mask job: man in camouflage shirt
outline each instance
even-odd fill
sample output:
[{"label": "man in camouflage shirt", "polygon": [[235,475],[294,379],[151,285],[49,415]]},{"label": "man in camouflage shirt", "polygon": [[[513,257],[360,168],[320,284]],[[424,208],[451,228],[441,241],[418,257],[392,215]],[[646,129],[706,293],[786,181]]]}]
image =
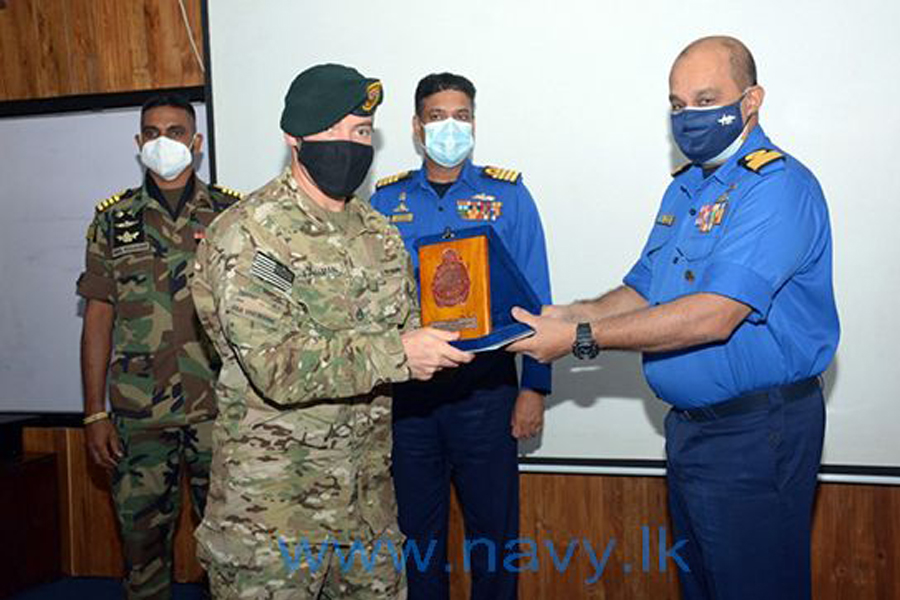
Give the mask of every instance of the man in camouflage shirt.
[{"label": "man in camouflage shirt", "polygon": [[[224,213],[213,225],[198,251],[192,290],[200,319],[224,360],[217,386],[219,411],[213,436],[213,459],[208,509],[196,533],[199,556],[209,572],[212,593],[217,599],[262,599],[349,598],[380,600],[398,598],[405,592],[401,561],[390,556],[401,548],[390,469],[390,382],[429,378],[437,369],[467,362],[473,357],[450,346],[456,334],[418,327],[417,290],[399,233],[368,204],[352,196],[372,164],[372,116],[381,99],[381,83],[344,66],[329,64],[309,68],[295,79],[287,95],[281,123],[292,161],[282,174]],[[342,561],[355,550],[364,553]]]},{"label": "man in camouflage shirt", "polygon": [[[86,299],[81,348],[85,406],[85,435],[89,453],[96,464],[112,471],[112,492],[121,530],[126,571],[127,598],[171,599],[173,537],[180,510],[180,481],[183,470],[188,474],[194,511],[202,513],[208,485],[211,430],[216,408],[211,385],[215,376],[212,348],[202,335],[188,287],[196,247],[215,216],[236,200],[236,194],[203,183],[194,174],[192,153],[200,150],[201,136],[197,133],[193,107],[180,96],[166,95],[151,98],[141,110],[141,132],[136,138],[147,171],[143,186],[120,193],[99,204],[87,234],[86,269],[77,282],[77,292]],[[105,411],[107,371],[112,417]]]}]

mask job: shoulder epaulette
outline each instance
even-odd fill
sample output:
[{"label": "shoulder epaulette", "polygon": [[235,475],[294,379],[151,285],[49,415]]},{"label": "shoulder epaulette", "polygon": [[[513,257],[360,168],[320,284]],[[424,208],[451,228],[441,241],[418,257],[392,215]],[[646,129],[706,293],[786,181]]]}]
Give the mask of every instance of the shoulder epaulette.
[{"label": "shoulder epaulette", "polygon": [[103,212],[122,200],[126,199],[135,193],[136,189],[132,188],[133,189],[127,189],[121,192],[115,194],[100,202],[96,206],[96,212]]},{"label": "shoulder epaulette", "polygon": [[686,171],[694,164],[690,162],[686,162],[675,169],[670,173],[673,178],[678,176]]},{"label": "shoulder epaulette", "polygon": [[242,193],[231,188],[225,187],[218,184],[213,184],[209,186],[209,187],[216,191],[233,198],[237,200],[243,199],[243,195]]},{"label": "shoulder epaulette", "polygon": [[490,166],[487,166],[483,168],[482,174],[487,177],[494,179],[511,183],[516,183],[520,176],[520,172],[513,170]]},{"label": "shoulder epaulette", "polygon": [[765,166],[778,160],[783,160],[785,157],[781,152],[770,149],[759,149],[745,156],[739,160],[739,164],[751,171],[758,172]]},{"label": "shoulder epaulette", "polygon": [[375,187],[377,189],[387,186],[406,179],[412,175],[412,171],[405,171],[389,176],[380,179],[376,182]]}]

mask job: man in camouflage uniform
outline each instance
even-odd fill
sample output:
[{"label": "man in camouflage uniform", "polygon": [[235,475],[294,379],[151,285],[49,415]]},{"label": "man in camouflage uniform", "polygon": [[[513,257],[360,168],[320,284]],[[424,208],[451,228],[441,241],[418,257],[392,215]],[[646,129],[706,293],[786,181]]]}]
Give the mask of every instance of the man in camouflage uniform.
[{"label": "man in camouflage uniform", "polygon": [[[77,292],[86,299],[82,338],[82,369],[85,405],[85,433],[89,454],[97,464],[112,471],[113,498],[121,530],[127,577],[127,598],[171,598],[173,537],[180,510],[180,481],[183,470],[189,479],[193,508],[199,514],[203,511],[208,483],[211,430],[216,408],[211,385],[216,373],[211,358],[215,356],[198,323],[188,287],[196,247],[215,216],[236,200],[236,194],[201,182],[194,174],[192,153],[200,150],[202,139],[197,132],[193,107],[180,96],[164,95],[150,99],[141,111],[141,133],[135,137],[147,168],[143,186],[120,193],[99,204],[87,234],[86,268],[78,281]],[[111,416],[104,411],[108,370]]]},{"label": "man in camouflage uniform", "polygon": [[[392,599],[405,595],[402,560],[392,559],[389,543],[399,553],[401,544],[390,472],[390,382],[429,378],[437,369],[467,362],[473,357],[450,346],[456,334],[418,327],[417,293],[407,254],[397,231],[366,203],[352,196],[371,166],[373,113],[381,100],[381,84],[347,67],[332,64],[310,67],[295,79],[286,97],[281,123],[292,158],[285,172],[221,215],[198,250],[192,289],[199,316],[224,361],[217,386],[219,413],[214,431],[209,505],[197,533],[199,557],[209,571],[212,594],[219,599],[287,600],[322,598]],[[354,545],[365,554],[346,560]]]}]

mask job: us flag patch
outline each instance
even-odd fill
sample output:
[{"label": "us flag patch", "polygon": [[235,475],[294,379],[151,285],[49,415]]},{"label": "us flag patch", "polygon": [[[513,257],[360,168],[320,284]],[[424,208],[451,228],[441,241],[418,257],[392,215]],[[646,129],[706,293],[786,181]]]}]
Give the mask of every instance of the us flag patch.
[{"label": "us flag patch", "polygon": [[257,252],[253,260],[250,271],[251,275],[283,292],[290,292],[295,276],[291,269],[282,263],[268,255],[262,252]]}]

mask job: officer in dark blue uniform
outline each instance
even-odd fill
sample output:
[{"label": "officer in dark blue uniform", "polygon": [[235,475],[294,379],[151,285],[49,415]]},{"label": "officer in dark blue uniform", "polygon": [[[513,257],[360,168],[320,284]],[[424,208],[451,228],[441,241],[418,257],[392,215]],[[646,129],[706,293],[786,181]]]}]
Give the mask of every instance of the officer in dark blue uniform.
[{"label": "officer in dark blue uniform", "polygon": [[639,260],[625,277],[623,286],[593,301],[546,309],[540,318],[515,309],[514,313],[537,329],[536,335],[509,348],[549,361],[571,350],[580,358],[594,357],[601,348],[643,351],[646,378],[660,398],[672,405],[666,425],[670,509],[677,536],[687,542],[675,550],[688,566],[680,575],[684,599],[810,599],[810,537],[811,515],[824,434],[824,405],[818,377],[832,361],[840,335],[832,285],[832,247],[828,211],[819,183],[807,168],[772,144],[757,123],[764,92],[757,84],[754,60],[744,45],[734,38],[712,37],[694,41],[678,56],[670,76],[673,137],[691,162],[675,173]]},{"label": "officer in dark blue uniform", "polygon": [[[480,353],[475,360],[457,371],[426,383],[414,383],[395,386],[393,467],[401,530],[425,554],[434,550],[425,570],[410,560],[407,569],[410,600],[440,600],[449,597],[446,550],[451,480],[462,506],[471,560],[473,600],[516,599],[516,575],[504,567],[504,554],[515,552],[519,517],[517,439],[537,434],[543,423],[543,399],[551,387],[550,367],[524,357],[519,387],[513,355],[500,351]],[[444,73],[426,76],[417,86],[414,132],[424,151],[424,167],[379,180],[371,204],[397,225],[418,269],[415,241],[421,237],[474,226],[492,225],[542,303],[550,303],[550,289],[544,237],[537,209],[518,172],[507,169],[475,166],[468,159],[474,144],[474,86],[465,77]]]}]

